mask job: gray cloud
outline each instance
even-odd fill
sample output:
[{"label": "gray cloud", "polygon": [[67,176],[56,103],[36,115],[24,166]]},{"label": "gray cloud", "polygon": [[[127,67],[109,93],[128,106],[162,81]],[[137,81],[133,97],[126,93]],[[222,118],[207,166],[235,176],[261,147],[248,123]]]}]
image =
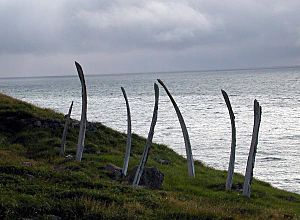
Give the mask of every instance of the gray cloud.
[{"label": "gray cloud", "polygon": [[275,0],[246,1],[230,0],[219,1],[189,0],[155,0],[114,0],[110,1],[88,0],[57,0],[49,1],[27,0],[22,1],[12,0],[0,0],[0,66],[2,70],[0,76],[51,75],[72,74],[74,70],[72,62],[76,59],[82,63],[91,74],[122,72],[165,71],[183,69],[203,69],[287,65],[299,64],[300,58],[300,15],[297,11],[300,7],[300,2],[296,0],[283,1]]}]

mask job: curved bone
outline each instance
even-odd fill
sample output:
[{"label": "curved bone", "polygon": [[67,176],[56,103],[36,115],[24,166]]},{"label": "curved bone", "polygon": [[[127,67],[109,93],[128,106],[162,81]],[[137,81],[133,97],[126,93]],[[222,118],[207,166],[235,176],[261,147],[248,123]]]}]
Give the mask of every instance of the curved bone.
[{"label": "curved bone", "polygon": [[140,163],[136,171],[135,177],[133,182],[133,186],[138,186],[146,163],[149,155],[150,148],[152,144],[152,141],[154,133],[154,129],[156,124],[157,118],[158,109],[159,93],[159,89],[156,83],[154,83],[155,97],[155,103],[152,120],[149,133],[148,132],[148,136],[145,148],[144,149]]},{"label": "curved bone", "polygon": [[253,178],[253,172],[255,160],[255,158],[257,150],[258,138],[259,130],[261,119],[262,109],[257,100],[254,100],[254,123],[252,137],[247,164],[244,182],[243,189],[243,196],[250,197],[251,193],[251,185]]},{"label": "curved bone", "polygon": [[122,86],[121,89],[126,103],[127,111],[127,135],[126,150],[123,167],[122,172],[123,175],[126,176],[129,162],[130,155],[131,149],[131,136],[132,138],[131,129],[131,117],[130,108],[126,93],[124,88]]},{"label": "curved bone", "polygon": [[226,182],[226,190],[231,190],[234,172],[235,157],[236,143],[236,131],[235,122],[235,118],[231,105],[229,98],[227,94],[224,90],[221,90],[223,96],[229,112],[231,123],[232,136],[231,145],[231,149],[230,160],[229,164],[227,177]]},{"label": "curved bone", "polygon": [[65,152],[65,147],[66,139],[68,128],[70,122],[70,118],[72,110],[73,104],[73,100],[69,108],[68,114],[66,115],[64,128],[62,137],[61,146],[60,152],[60,156],[64,156]]},{"label": "curved bone", "polygon": [[170,99],[174,107],[180,123],[184,139],[187,157],[188,172],[189,176],[195,177],[194,161],[193,158],[191,146],[187,129],[182,115],[175,101],[167,88],[164,84],[160,79],[157,79],[160,84],[162,85]]},{"label": "curved bone", "polygon": [[87,120],[87,94],[85,81],[84,74],[82,68],[79,63],[75,62],[76,67],[78,72],[78,76],[79,76],[82,88],[82,106],[81,119],[79,133],[78,142],[77,146],[76,159],[77,161],[81,161],[84,148],[84,144],[86,128]]}]

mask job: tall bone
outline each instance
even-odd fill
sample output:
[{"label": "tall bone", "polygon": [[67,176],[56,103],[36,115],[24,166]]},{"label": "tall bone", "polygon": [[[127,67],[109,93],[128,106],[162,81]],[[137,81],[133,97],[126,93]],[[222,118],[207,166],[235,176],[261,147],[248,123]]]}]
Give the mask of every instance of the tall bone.
[{"label": "tall bone", "polygon": [[87,96],[86,85],[84,75],[82,68],[79,63],[78,64],[75,60],[75,63],[79,78],[81,83],[82,89],[82,106],[81,117],[79,133],[78,140],[76,155],[76,161],[81,161],[84,148],[84,144],[86,128],[87,120]]},{"label": "tall bone", "polygon": [[243,188],[243,196],[250,198],[251,192],[251,186],[253,178],[253,172],[255,160],[256,153],[257,151],[258,137],[261,119],[262,109],[257,100],[254,100],[254,123],[252,137],[251,144],[249,152],[246,170]]},{"label": "tall bone", "polygon": [[236,144],[236,131],[235,122],[235,118],[231,105],[229,98],[227,94],[224,90],[221,90],[223,96],[229,112],[231,123],[232,136],[231,145],[231,151],[229,164],[227,177],[226,182],[226,190],[231,190],[232,186],[234,171],[235,158]]},{"label": "tall bone", "polygon": [[159,95],[159,88],[157,84],[155,83],[154,82],[155,98],[155,102],[152,120],[146,143],[146,145],[143,152],[139,166],[137,168],[133,183],[131,184],[134,186],[138,186],[142,175],[144,170],[144,168],[148,159],[150,149],[152,144],[152,140],[154,135],[154,130],[157,120],[158,107]]},{"label": "tall bone", "polygon": [[127,136],[126,149],[124,161],[122,172],[122,173],[125,177],[127,174],[128,167],[130,155],[131,149],[131,140],[132,136],[131,129],[131,117],[130,108],[126,93],[124,88],[122,86],[121,89],[126,103],[127,111]]},{"label": "tall bone", "polygon": [[66,137],[67,135],[69,125],[70,121],[70,118],[72,110],[73,104],[73,100],[71,104],[72,105],[70,105],[68,113],[65,118],[64,130],[63,131],[62,139],[61,143],[60,156],[64,156],[65,152]]},{"label": "tall bone", "polygon": [[191,146],[189,137],[187,129],[182,115],[175,101],[167,88],[163,82],[159,79],[157,79],[158,81],[163,87],[170,99],[175,109],[182,131],[184,139],[186,151],[187,159],[188,172],[189,176],[195,177],[195,172],[194,163]]}]

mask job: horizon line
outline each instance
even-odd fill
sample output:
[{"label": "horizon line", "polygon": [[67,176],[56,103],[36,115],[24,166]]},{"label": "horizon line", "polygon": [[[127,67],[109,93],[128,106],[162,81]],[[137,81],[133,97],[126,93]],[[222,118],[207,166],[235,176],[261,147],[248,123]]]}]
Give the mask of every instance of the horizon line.
[{"label": "horizon line", "polygon": [[[98,74],[85,74],[85,76],[103,76],[110,75],[108,76],[115,75],[128,75],[133,74],[131,75],[140,74],[145,74],[164,73],[183,73],[202,72],[217,72],[234,71],[255,70],[280,69],[299,68],[300,68],[300,65],[290,65],[288,66],[277,66],[257,67],[239,68],[235,68],[215,69],[210,69],[190,70],[183,70],[163,71],[157,71],[137,72],[121,72]],[[20,76],[4,77],[0,77],[0,79],[7,79],[26,78],[42,78],[61,77],[73,77],[76,75],[47,75],[45,76]]]}]

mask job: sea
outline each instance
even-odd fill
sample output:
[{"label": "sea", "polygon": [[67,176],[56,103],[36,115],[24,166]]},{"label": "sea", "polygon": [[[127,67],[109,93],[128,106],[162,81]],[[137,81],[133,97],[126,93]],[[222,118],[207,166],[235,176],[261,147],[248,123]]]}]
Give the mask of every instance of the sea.
[{"label": "sea", "polygon": [[[300,67],[282,68],[239,70],[148,73],[91,75],[86,74],[86,78],[88,97],[88,121],[100,122],[121,132],[127,133],[127,118],[125,101],[120,88],[121,86],[125,88],[128,98],[132,116],[132,129],[134,133],[147,137],[152,117],[154,105],[154,85],[159,78],[164,82],[176,101],[184,118],[189,133],[194,159],[202,161],[208,166],[227,171],[229,161],[231,142],[231,126],[228,111],[221,92],[221,88],[228,93],[236,119],[237,138],[235,171],[241,174],[245,173],[247,161],[251,140],[254,120],[253,103],[256,98],[262,107],[262,116],[254,172],[254,178],[268,182],[273,186],[296,193],[300,193]],[[71,102],[74,101],[72,117],[80,120],[81,108],[81,86],[75,67],[73,75],[60,77],[8,78],[0,78],[0,92],[40,106],[53,109],[58,112],[66,114]],[[164,144],[180,154],[186,156],[184,141],[176,113],[164,89],[160,86],[160,94],[158,118],[153,141]]]}]

